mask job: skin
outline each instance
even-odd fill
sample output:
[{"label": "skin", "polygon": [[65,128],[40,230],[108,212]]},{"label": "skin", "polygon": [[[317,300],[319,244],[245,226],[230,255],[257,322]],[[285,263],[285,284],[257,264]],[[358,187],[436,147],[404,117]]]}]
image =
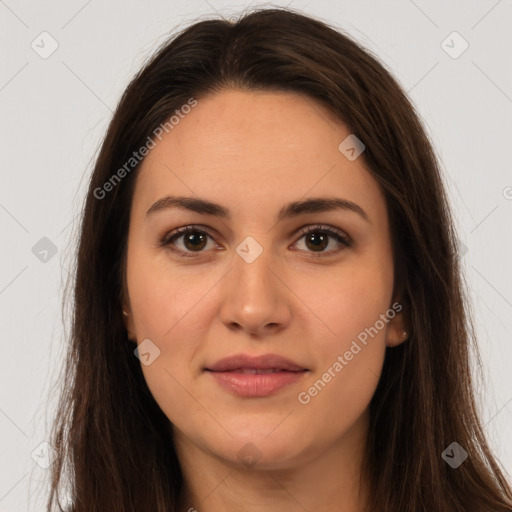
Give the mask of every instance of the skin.
[{"label": "skin", "polygon": [[[308,404],[298,402],[298,393],[308,390],[351,345],[360,333],[371,326],[400,298],[393,297],[393,255],[384,195],[360,158],[350,162],[337,147],[351,132],[317,101],[291,92],[250,92],[227,90],[201,100],[147,155],[138,174],[130,214],[124,311],[129,338],[139,344],[148,337],[160,350],[160,355],[141,370],[154,397],[168,418],[187,487],[181,509],[213,512],[229,510],[260,511],[334,511],[361,512],[367,492],[366,482],[358,480],[368,425],[368,406],[378,383],[386,349],[404,342],[404,310],[394,316]],[[267,397],[242,398],[223,390],[203,368],[227,356],[241,353],[282,355],[309,369],[301,381]],[[277,212],[287,203],[314,197],[343,198],[358,204],[366,213],[369,223],[350,209],[311,213],[276,222]],[[229,220],[172,207],[146,215],[148,208],[165,195],[199,197],[218,203],[231,211]],[[319,249],[297,230],[317,224],[327,225],[349,236],[354,245],[345,248],[331,236],[326,247]],[[187,246],[184,236],[173,241],[174,248],[193,256],[183,257],[158,243],[167,233],[190,224],[210,230],[204,246],[196,240]],[[264,251],[250,264],[235,251],[248,235],[254,238]],[[238,456],[249,441],[256,463],[248,466]]]}]

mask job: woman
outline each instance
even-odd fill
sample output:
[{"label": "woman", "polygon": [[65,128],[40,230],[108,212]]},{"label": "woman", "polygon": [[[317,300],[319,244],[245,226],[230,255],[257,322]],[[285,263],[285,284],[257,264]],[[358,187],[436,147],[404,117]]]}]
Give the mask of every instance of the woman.
[{"label": "woman", "polygon": [[436,158],[412,105],[382,64],[346,36],[316,20],[290,11],[270,8],[248,14],[235,23],[213,20],[196,23],[165,44],[130,83],[113,117],[92,175],[82,221],[74,296],[74,318],[63,393],[52,439],[57,452],[48,510],[57,505],[59,490],[68,483],[73,511],[147,511],[304,510],[358,512],[511,511],[512,491],[500,466],[490,452],[475,404],[469,356],[474,341],[460,278],[454,229]]}]

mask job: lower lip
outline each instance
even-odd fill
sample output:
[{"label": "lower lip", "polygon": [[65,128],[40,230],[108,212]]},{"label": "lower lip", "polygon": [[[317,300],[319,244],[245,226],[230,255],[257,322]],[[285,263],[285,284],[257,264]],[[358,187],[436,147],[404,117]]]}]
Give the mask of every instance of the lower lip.
[{"label": "lower lip", "polygon": [[301,380],[308,371],[293,372],[286,371],[264,374],[245,374],[232,371],[226,372],[218,372],[208,371],[221,387],[241,397],[264,397],[275,393],[285,387]]}]

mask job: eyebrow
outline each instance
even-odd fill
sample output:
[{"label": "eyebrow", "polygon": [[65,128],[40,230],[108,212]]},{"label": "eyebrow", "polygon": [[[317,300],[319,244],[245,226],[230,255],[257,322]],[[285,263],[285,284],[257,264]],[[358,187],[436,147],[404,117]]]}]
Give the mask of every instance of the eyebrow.
[{"label": "eyebrow", "polygon": [[[301,215],[340,210],[345,210],[354,212],[370,224],[372,224],[366,212],[357,204],[351,201],[340,198],[309,198],[309,199],[292,202],[282,208],[277,215],[277,220],[281,221]],[[175,196],[166,196],[156,201],[147,211],[145,216],[147,216],[166,209],[173,208],[178,208],[202,214],[210,215],[225,219],[230,219],[231,215],[228,209],[216,203],[203,199],[195,197]]]}]

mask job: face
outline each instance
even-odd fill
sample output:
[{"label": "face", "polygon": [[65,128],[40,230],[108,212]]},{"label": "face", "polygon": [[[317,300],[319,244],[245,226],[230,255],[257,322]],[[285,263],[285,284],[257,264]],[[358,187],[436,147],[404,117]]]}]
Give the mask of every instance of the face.
[{"label": "face", "polygon": [[[338,148],[351,132],[322,106],[306,96],[285,92],[246,92],[231,89],[203,99],[165,135],[147,155],[138,173],[131,209],[127,256],[125,311],[129,337],[139,344],[143,374],[155,399],[172,424],[176,443],[233,464],[257,463],[263,468],[288,468],[311,460],[330,449],[336,450],[365,435],[368,407],[379,379],[386,349],[403,341],[402,313],[393,296],[393,256],[385,199],[376,181],[366,169],[362,158]],[[243,355],[246,359],[232,361],[231,372],[215,365],[227,357]],[[176,202],[179,197],[192,198],[194,202]]]}]

